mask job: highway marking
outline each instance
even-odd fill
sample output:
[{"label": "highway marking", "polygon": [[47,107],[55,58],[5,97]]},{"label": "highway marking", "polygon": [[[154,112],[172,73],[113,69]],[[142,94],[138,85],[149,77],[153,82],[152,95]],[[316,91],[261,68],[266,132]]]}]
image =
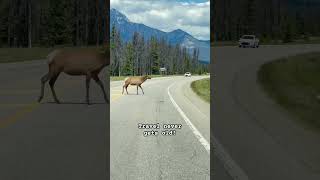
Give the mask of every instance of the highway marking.
[{"label": "highway marking", "polygon": [[[22,105],[24,104],[9,104],[9,106],[24,106],[13,114],[3,119],[0,119],[0,128],[5,128],[13,124],[19,119],[26,115],[26,114],[30,113],[40,106],[41,104],[37,102],[31,102],[33,103],[29,103]],[[66,88],[61,90],[61,92],[56,90],[57,92],[63,94],[64,90],[71,88],[72,87],[68,87]],[[1,105],[3,106],[5,104],[0,104],[1,107]],[[15,92],[14,90],[13,92]],[[17,90],[16,92],[18,92]]]},{"label": "highway marking", "polygon": [[30,105],[30,103],[28,104],[29,103],[22,104],[24,103],[14,103],[10,104],[0,104],[0,107],[24,107]]},{"label": "highway marking", "polygon": [[36,103],[31,103],[27,105],[23,108],[20,110],[16,112],[12,115],[0,121],[0,128],[4,128],[7,127],[12,124],[16,122],[18,119],[31,112],[35,109],[40,105],[39,103],[35,102]]},{"label": "highway marking", "polygon": [[112,94],[111,97],[112,101],[111,99],[111,102],[114,102],[124,95],[120,94]]},{"label": "highway marking", "polygon": [[234,161],[230,155],[226,152],[224,148],[214,136],[212,136],[214,149],[214,153],[220,160],[223,164],[224,167],[230,176],[235,180],[249,180],[249,178],[239,165]]},{"label": "highway marking", "polygon": [[6,91],[0,91],[0,95],[18,95],[22,94],[20,95],[30,94],[34,94],[39,92],[39,90],[20,90],[22,91],[18,90],[8,90]]},{"label": "highway marking", "polygon": [[208,142],[197,129],[192,123],[190,120],[178,105],[173,98],[170,92],[170,88],[176,83],[172,83],[167,89],[167,92],[172,103],[176,109],[180,114],[185,121],[196,137],[199,141],[204,147],[210,156],[210,144]]},{"label": "highway marking", "polygon": [[[210,138],[212,139],[212,143],[214,148],[214,153],[220,160],[223,164],[224,167],[230,176],[235,180],[249,180],[249,178],[239,165],[235,162],[222,145],[215,137],[211,135]],[[194,133],[198,133],[198,135],[195,134],[198,139],[208,152],[210,155],[210,145],[201,134],[194,126],[189,119],[182,110],[177,104],[172,97],[170,92],[170,88],[175,84],[171,84],[167,89],[169,97],[171,101],[177,110],[189,126]],[[190,102],[193,106],[195,108],[202,114],[205,116],[197,107]]]}]

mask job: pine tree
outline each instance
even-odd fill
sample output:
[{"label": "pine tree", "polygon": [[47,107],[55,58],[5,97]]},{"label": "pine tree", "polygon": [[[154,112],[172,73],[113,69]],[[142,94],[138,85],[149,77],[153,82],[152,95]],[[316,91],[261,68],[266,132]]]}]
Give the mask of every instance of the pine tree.
[{"label": "pine tree", "polygon": [[48,23],[48,40],[51,46],[70,43],[72,42],[72,23],[70,22],[70,18],[67,13],[67,12],[70,7],[70,1],[66,0],[51,0],[50,3],[50,7],[49,17],[50,21]]},{"label": "pine tree", "polygon": [[160,66],[159,57],[158,46],[157,39],[155,37],[151,37],[151,47],[150,51],[151,65],[151,70],[152,74],[159,74],[159,70]]},{"label": "pine tree", "polygon": [[126,51],[126,60],[124,64],[123,73],[123,75],[133,75],[134,56],[134,52],[132,43],[130,41],[128,44],[127,42]]}]

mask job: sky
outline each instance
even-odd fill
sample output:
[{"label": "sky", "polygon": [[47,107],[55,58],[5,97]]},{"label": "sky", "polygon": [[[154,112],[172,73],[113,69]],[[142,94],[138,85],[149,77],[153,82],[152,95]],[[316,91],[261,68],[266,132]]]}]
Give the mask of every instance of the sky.
[{"label": "sky", "polygon": [[136,23],[142,23],[150,27],[162,30],[162,31],[169,32],[177,29],[181,29],[187,32],[195,37],[195,38],[203,40],[210,40],[210,0],[111,0],[111,7],[116,9],[125,15],[126,15],[129,20]]}]

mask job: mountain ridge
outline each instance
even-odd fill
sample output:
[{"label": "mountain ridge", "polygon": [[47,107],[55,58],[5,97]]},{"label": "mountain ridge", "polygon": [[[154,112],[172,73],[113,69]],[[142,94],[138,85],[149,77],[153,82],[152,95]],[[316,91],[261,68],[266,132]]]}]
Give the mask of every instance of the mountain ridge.
[{"label": "mountain ridge", "polygon": [[206,63],[210,62],[210,40],[199,40],[194,37],[188,33],[180,29],[177,29],[169,32],[165,32],[161,30],[154,28],[148,26],[142,23],[138,23],[132,22],[123,14],[119,11],[114,8],[111,8],[110,13],[110,30],[114,24],[119,31],[120,31],[120,35],[122,39],[126,42],[131,41],[133,36],[134,32],[138,32],[140,34],[144,36],[145,40],[149,39],[153,36],[159,39],[163,38],[167,40],[169,44],[175,45],[179,43],[182,47],[186,47],[191,54],[194,48],[199,48],[199,62]]}]

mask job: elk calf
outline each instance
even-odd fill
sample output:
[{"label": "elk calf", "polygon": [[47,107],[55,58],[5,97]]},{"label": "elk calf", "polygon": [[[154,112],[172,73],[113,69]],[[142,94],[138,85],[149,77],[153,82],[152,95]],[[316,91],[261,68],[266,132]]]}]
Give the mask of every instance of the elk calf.
[{"label": "elk calf", "polygon": [[92,51],[86,50],[78,51],[56,50],[48,55],[47,60],[49,67],[49,72],[41,78],[41,92],[38,101],[39,103],[43,99],[44,93],[44,88],[45,84],[49,79],[49,83],[52,93],[52,94],[56,103],[60,103],[57,97],[54,89],[54,85],[57,79],[61,72],[63,72],[69,75],[78,76],[82,75],[86,76],[86,101],[89,105],[89,91],[90,81],[92,77],[100,87],[103,93],[105,101],[109,104],[109,101],[105,92],[103,84],[99,79],[98,75],[102,69],[110,64],[109,53],[108,48],[107,51],[103,53],[91,50]]},{"label": "elk calf", "polygon": [[128,95],[127,87],[130,85],[136,85],[137,87],[137,95],[138,93],[138,87],[140,87],[144,95],[144,92],[141,86],[143,82],[144,83],[147,79],[151,79],[151,77],[150,77],[146,75],[147,76],[131,77],[125,79],[125,85],[124,83],[123,88],[122,95],[124,92],[124,88],[125,88]]}]

